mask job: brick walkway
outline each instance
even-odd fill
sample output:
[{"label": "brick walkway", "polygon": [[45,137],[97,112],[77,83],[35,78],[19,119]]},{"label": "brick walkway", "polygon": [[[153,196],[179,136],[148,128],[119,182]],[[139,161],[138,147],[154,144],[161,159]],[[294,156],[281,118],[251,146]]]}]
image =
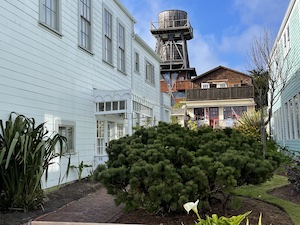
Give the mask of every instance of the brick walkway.
[{"label": "brick walkway", "polygon": [[122,207],[120,206],[117,207],[114,203],[113,197],[108,194],[107,193],[105,188],[101,188],[100,190],[94,193],[88,195],[76,201],[70,203],[62,207],[56,211],[46,214],[34,219],[34,221],[43,221],[76,222],[102,223],[111,223],[115,221],[122,213]]}]

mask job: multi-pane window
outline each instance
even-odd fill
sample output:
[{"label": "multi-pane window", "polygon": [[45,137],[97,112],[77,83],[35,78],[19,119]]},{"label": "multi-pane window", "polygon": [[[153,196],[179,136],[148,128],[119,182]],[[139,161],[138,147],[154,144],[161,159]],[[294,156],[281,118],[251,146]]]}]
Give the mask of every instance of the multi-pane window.
[{"label": "multi-pane window", "polygon": [[63,153],[74,153],[74,126],[68,125],[59,125],[59,134],[65,137],[66,137],[67,140],[66,143],[63,143]]},{"label": "multi-pane window", "polygon": [[104,61],[105,61],[110,64],[112,64],[112,16],[110,12],[108,10],[104,9]]},{"label": "multi-pane window", "polygon": [[140,64],[139,53],[135,52],[134,59],[135,67],[134,68],[136,72],[140,72]]},{"label": "multi-pane window", "polygon": [[241,114],[247,111],[247,106],[234,106],[232,107],[224,107],[223,110],[223,119],[233,118],[236,119],[240,116],[243,115]]},{"label": "multi-pane window", "polygon": [[210,88],[210,84],[208,83],[201,83],[201,89],[206,89]]},{"label": "multi-pane window", "polygon": [[117,138],[120,138],[124,136],[124,124],[117,124]]},{"label": "multi-pane window", "polygon": [[99,112],[111,111],[124,110],[126,109],[126,101],[124,100],[120,100],[122,101],[118,101],[100,102],[96,103],[96,111]]},{"label": "multi-pane window", "polygon": [[58,32],[60,32],[60,24],[59,5],[59,0],[40,0],[40,22],[50,28]]},{"label": "multi-pane window", "polygon": [[290,125],[290,139],[294,139],[294,116],[293,103],[292,99],[290,99],[288,105],[289,103],[289,113],[290,121],[289,119]]},{"label": "multi-pane window", "polygon": [[119,23],[118,30],[118,69],[123,72],[125,72],[125,28],[120,24]]},{"label": "multi-pane window", "polygon": [[105,147],[104,130],[104,121],[101,121],[97,120],[97,154],[100,155],[104,155],[105,153]]},{"label": "multi-pane window", "polygon": [[91,0],[80,0],[80,24],[79,45],[84,48],[88,50],[91,50]]},{"label": "multi-pane window", "polygon": [[147,61],[146,62],[146,81],[147,81],[152,84],[155,84],[154,70],[154,66],[150,63]]},{"label": "multi-pane window", "polygon": [[289,139],[290,139],[290,119],[288,115],[289,115],[288,111],[289,111],[288,107],[288,103],[285,103],[284,108],[285,108],[285,112],[286,118],[285,116],[286,131],[286,138]]}]

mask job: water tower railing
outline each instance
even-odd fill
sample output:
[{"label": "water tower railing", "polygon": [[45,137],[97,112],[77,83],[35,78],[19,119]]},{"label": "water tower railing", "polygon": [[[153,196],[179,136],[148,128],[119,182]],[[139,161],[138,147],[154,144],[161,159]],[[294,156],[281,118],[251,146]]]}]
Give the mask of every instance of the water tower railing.
[{"label": "water tower railing", "polygon": [[187,28],[191,28],[191,26],[188,20],[189,19],[182,19],[178,20],[168,20],[157,22],[151,22],[151,30],[163,29],[170,28],[181,28],[179,27]]}]

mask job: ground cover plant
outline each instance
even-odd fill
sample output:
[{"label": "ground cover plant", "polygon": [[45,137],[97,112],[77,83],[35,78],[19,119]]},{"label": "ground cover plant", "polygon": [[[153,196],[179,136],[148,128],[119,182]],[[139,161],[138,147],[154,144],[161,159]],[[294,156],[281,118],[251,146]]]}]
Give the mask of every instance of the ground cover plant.
[{"label": "ground cover plant", "polygon": [[264,160],[260,141],[250,136],[245,136],[235,129],[213,129],[209,127],[201,127],[195,131],[173,124],[161,123],[157,126],[148,128],[141,127],[132,135],[110,142],[107,151],[109,159],[106,165],[100,165],[94,173],[95,178],[101,181],[107,189],[109,193],[115,195],[117,204],[125,203],[125,210],[145,209],[150,212],[159,212],[163,213],[183,211],[182,205],[192,199],[200,199],[199,209],[209,209],[213,200],[221,201],[224,205],[231,200],[231,194],[235,187],[247,184],[260,184],[271,178],[275,169],[280,165],[281,155],[275,150],[268,151]]}]

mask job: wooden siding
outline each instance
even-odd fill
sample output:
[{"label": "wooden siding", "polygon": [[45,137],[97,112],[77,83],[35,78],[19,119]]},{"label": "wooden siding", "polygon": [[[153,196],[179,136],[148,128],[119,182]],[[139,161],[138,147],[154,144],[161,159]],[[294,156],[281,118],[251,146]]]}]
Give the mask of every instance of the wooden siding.
[{"label": "wooden siding", "polygon": [[254,90],[252,86],[243,86],[245,87],[241,87],[221,88],[197,89],[187,90],[187,100],[189,101],[198,100],[196,101],[209,100],[232,99],[254,98]]},{"label": "wooden siding", "polygon": [[[96,126],[95,109],[93,90],[118,90],[131,89],[135,85],[134,93],[153,103],[154,107],[154,115],[158,121],[160,117],[159,68],[159,61],[150,52],[140,45],[135,45],[141,54],[139,59],[148,59],[155,67],[156,85],[145,84],[145,75],[143,70],[139,80],[133,83],[137,76],[132,71],[133,21],[122,9],[118,7],[115,1],[93,1],[92,18],[92,49],[90,53],[78,47],[79,17],[78,1],[64,0],[61,4],[61,35],[53,32],[39,24],[39,1],[2,1],[0,7],[0,119],[6,120],[10,112],[14,111],[36,119],[37,124],[47,121],[46,125],[50,133],[55,130],[55,120],[75,121],[76,154],[71,156],[71,164],[78,165],[82,160],[88,164],[94,164]],[[113,62],[111,66],[102,60],[103,51],[103,6],[113,12],[112,17],[113,29],[112,33],[113,53]],[[125,53],[126,62],[125,74],[117,70],[117,25],[120,20],[125,28]],[[58,178],[64,176],[64,171],[68,162],[64,159],[59,164],[53,164],[49,170],[50,174],[48,184],[44,183],[44,189],[58,184]],[[73,170],[69,176],[62,181],[67,182],[77,179],[77,174]],[[88,171],[84,171],[83,176],[87,175]]]},{"label": "wooden siding", "polygon": [[[289,60],[289,64],[293,63],[292,69],[288,77],[288,82],[286,87],[277,100],[273,108],[273,112],[281,109],[281,123],[279,126],[282,132],[283,136],[280,140],[277,135],[273,136],[278,138],[276,141],[278,144],[292,151],[300,153],[300,139],[288,139],[288,123],[291,119],[291,115],[287,114],[285,108],[285,104],[289,102],[296,95],[300,92],[300,64],[298,63],[300,59],[300,31],[299,27],[300,23],[299,12],[300,14],[299,5],[299,0],[291,0],[290,3],[278,34],[276,40],[277,45],[275,46],[282,49],[284,36],[287,30],[287,26],[289,26],[290,42],[290,48],[287,54],[284,59]],[[274,127],[274,118],[272,118],[270,125],[273,133],[277,132]]]}]

